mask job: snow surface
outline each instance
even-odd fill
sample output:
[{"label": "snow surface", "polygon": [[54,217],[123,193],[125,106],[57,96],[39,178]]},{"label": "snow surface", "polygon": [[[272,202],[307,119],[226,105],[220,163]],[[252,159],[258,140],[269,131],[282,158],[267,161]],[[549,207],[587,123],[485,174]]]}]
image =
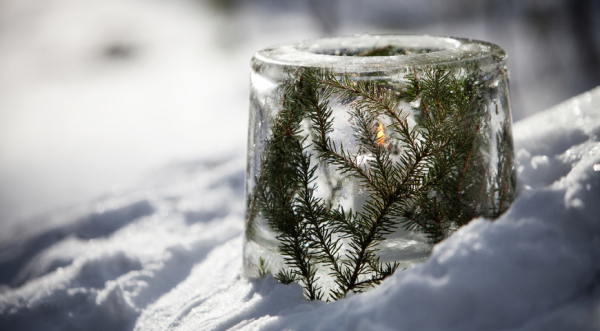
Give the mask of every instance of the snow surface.
[{"label": "snow surface", "polygon": [[597,330],[600,326],[600,121],[600,87],[550,109],[520,121],[514,127],[520,195],[506,214],[496,221],[476,219],[435,247],[429,260],[408,270],[396,273],[375,290],[331,303],[311,302],[304,299],[299,285],[283,286],[272,278],[248,279],[240,275],[242,260],[244,154],[235,152],[229,156],[175,164],[152,175],[136,189],[106,197],[69,213],[56,214],[50,225],[3,242],[0,247],[0,280],[11,285],[0,289],[0,330],[389,330]]}]

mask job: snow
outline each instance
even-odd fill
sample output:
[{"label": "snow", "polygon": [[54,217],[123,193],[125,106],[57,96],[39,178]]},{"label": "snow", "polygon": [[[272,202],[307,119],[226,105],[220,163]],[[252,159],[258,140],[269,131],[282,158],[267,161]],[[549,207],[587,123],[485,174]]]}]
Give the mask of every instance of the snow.
[{"label": "snow", "polygon": [[[246,111],[246,80],[240,80],[252,52],[267,44],[310,37],[315,31],[282,31],[268,40],[245,42],[235,57],[227,57],[228,52],[203,47],[221,38],[219,18],[198,12],[181,1],[166,7],[162,2],[105,1],[114,12],[88,1],[55,0],[41,11],[31,11],[39,25],[2,34],[0,106],[14,111],[1,113],[0,134],[0,200],[15,197],[24,204],[1,211],[4,219],[33,210],[38,216],[22,223],[3,222],[0,232],[0,288],[0,330],[494,330],[596,330],[600,329],[600,94],[600,87],[514,124],[519,196],[509,211],[495,222],[478,218],[435,247],[429,261],[395,274],[374,290],[332,303],[306,301],[299,285],[282,286],[271,277],[250,280],[241,275],[244,202]],[[130,46],[134,62],[98,60],[96,56],[115,43]],[[219,135],[219,150],[212,148],[220,117],[228,118],[229,133]],[[255,26],[240,20],[248,35],[269,31],[269,25]],[[67,202],[77,206],[44,214],[45,210]],[[305,18],[277,17],[304,26]],[[169,165],[145,174],[148,168],[170,161]],[[22,33],[36,38],[8,38]],[[31,17],[26,15],[13,17],[14,22]],[[94,39],[81,37],[93,32]],[[64,184],[64,191],[52,191]],[[80,17],[88,18],[83,26]]]},{"label": "snow", "polygon": [[62,215],[56,226],[4,242],[1,247],[0,263],[2,279],[12,281],[13,287],[5,286],[0,293],[0,330],[69,330],[73,329],[150,330],[447,330],[591,330],[600,327],[600,147],[597,136],[600,131],[600,87],[553,108],[516,123],[514,133],[517,153],[520,195],[506,214],[494,222],[483,219],[475,220],[435,247],[429,260],[411,269],[396,273],[376,289],[332,303],[312,302],[303,299],[300,285],[282,286],[272,278],[248,279],[240,275],[242,255],[244,156],[240,154],[173,165],[156,173],[136,189],[102,199],[71,215]]}]

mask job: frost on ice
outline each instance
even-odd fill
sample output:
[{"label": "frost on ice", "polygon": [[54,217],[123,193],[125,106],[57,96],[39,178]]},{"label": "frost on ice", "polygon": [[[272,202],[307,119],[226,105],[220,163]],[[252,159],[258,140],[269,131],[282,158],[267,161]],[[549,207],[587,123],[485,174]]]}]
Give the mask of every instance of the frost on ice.
[{"label": "frost on ice", "polygon": [[429,260],[411,269],[396,273],[373,291],[328,304],[304,300],[299,285],[284,286],[269,278],[248,280],[241,276],[241,235],[243,228],[243,207],[244,155],[237,155],[176,165],[157,173],[137,189],[109,197],[72,212],[52,216],[51,226],[0,242],[0,278],[4,284],[0,291],[0,329],[5,330],[110,330],[436,330],[591,330],[600,328],[600,120],[600,92],[599,88],[515,124],[515,145],[520,195],[508,212],[495,222],[483,219],[475,220],[435,247]]}]

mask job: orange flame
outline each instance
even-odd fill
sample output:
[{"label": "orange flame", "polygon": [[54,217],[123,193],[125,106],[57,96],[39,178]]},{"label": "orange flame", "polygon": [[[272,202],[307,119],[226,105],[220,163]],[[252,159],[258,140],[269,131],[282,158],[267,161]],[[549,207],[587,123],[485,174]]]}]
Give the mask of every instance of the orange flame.
[{"label": "orange flame", "polygon": [[385,139],[384,128],[382,123],[379,123],[378,126],[376,140],[377,144],[381,145],[381,146],[385,145]]}]

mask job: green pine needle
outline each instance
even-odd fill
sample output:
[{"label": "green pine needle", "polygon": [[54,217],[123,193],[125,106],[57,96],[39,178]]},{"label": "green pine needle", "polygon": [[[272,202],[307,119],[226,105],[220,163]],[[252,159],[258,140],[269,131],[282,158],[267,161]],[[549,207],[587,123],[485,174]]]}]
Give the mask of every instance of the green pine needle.
[{"label": "green pine needle", "polygon": [[[497,217],[507,208],[514,195],[514,170],[507,167],[512,156],[512,143],[508,126],[495,138],[500,157],[493,183],[484,182],[488,166],[480,154],[481,146],[490,144],[482,132],[484,125],[484,96],[478,81],[481,74],[476,65],[463,69],[440,67],[419,69],[409,75],[405,90],[400,91],[385,82],[353,79],[347,75],[336,76],[329,70],[305,68],[297,70],[283,85],[282,108],[273,121],[255,187],[248,199],[247,229],[253,229],[259,213],[270,228],[278,233],[279,249],[287,266],[274,276],[285,285],[295,281],[302,283],[306,298],[336,300],[342,298],[349,292],[362,292],[378,284],[398,269],[398,263],[381,263],[377,254],[377,246],[399,227],[426,234],[432,244],[440,242],[476,216]],[[373,156],[365,163],[357,155],[329,137],[333,132],[333,111],[328,102],[334,99],[349,105],[359,152]],[[333,206],[345,176],[350,176],[368,192],[368,198],[360,213]],[[326,268],[337,286],[323,294],[316,275],[318,268]],[[316,178],[320,168],[324,175],[331,195],[327,198],[317,197]],[[402,99],[415,106],[412,110],[417,125],[408,123],[408,112],[398,108]],[[268,274],[266,262],[259,258],[259,277]],[[492,187],[491,197],[481,199],[483,193],[487,194],[486,187]],[[387,123],[382,138],[381,123]],[[346,240],[347,245],[343,251],[341,240]],[[252,230],[246,230],[250,239]]]}]

